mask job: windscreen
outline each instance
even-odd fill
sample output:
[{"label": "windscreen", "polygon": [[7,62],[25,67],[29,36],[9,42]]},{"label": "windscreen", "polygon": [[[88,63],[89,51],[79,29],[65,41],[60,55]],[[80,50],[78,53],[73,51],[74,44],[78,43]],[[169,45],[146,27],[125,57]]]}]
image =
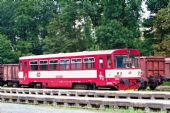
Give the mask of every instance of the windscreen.
[{"label": "windscreen", "polygon": [[115,56],[114,57],[115,67],[118,68],[138,68],[139,66],[139,62],[137,57],[135,56],[128,57],[127,55],[117,55]]}]

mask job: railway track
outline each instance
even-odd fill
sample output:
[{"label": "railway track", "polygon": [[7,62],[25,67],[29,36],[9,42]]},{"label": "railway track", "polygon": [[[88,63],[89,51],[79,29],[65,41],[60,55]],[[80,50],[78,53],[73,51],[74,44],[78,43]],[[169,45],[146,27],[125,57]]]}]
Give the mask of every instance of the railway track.
[{"label": "railway track", "polygon": [[74,107],[93,108],[103,109],[108,108],[122,108],[120,107],[126,108],[143,109],[147,111],[154,110],[159,110],[170,111],[170,92],[147,92],[135,91],[131,92],[123,91],[105,91],[99,90],[101,91],[81,90],[73,90],[43,89],[38,89],[18,88],[6,88],[2,87],[4,88],[0,88],[0,101],[3,102],[10,102],[32,104],[50,104],[60,106]]}]

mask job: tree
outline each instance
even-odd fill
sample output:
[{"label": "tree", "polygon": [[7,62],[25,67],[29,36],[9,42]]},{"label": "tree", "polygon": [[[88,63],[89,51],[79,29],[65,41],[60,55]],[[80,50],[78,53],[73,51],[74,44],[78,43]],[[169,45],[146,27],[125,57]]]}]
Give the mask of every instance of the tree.
[{"label": "tree", "polygon": [[17,11],[15,21],[15,28],[16,36],[19,37],[20,40],[27,41],[32,43],[32,51],[30,51],[31,53],[36,54],[42,54],[43,52],[42,47],[41,40],[43,40],[47,34],[47,29],[46,27],[50,20],[53,16],[54,13],[57,13],[58,7],[59,6],[55,3],[58,1],[50,0],[49,1],[43,0],[30,0],[26,1],[21,1],[20,3],[18,8],[17,6]]},{"label": "tree", "polygon": [[47,54],[48,52],[52,53],[61,52],[80,51],[83,51],[91,47],[87,45],[90,45],[91,37],[91,33],[90,29],[91,27],[91,23],[90,18],[86,16],[86,12],[84,11],[79,3],[80,2],[70,1],[68,2],[66,1],[60,4],[62,5],[60,11],[60,12],[50,23],[48,27],[48,35],[44,41],[44,50]]},{"label": "tree", "polygon": [[99,45],[100,49],[107,49],[120,48],[129,47],[127,46],[132,45],[130,41],[133,36],[133,35],[132,31],[128,30],[127,28],[123,26],[123,24],[116,20],[112,20],[111,22],[106,24],[107,25],[102,25],[97,28],[96,33],[97,38],[97,42]]},{"label": "tree", "polygon": [[14,63],[18,61],[19,60],[17,60],[19,56],[13,51],[12,45],[8,37],[4,35],[0,34],[0,59],[1,59],[0,63]]},{"label": "tree", "polygon": [[169,0],[147,0],[146,3],[148,7],[148,8],[151,12],[152,13],[157,13],[161,8],[165,8],[168,4]]},{"label": "tree", "polygon": [[[156,53],[157,50],[154,50],[158,47],[159,49],[158,45],[154,45],[157,44],[161,43],[162,40],[161,37],[159,37],[155,31],[155,30],[157,31],[158,30],[157,27],[159,27],[159,24],[156,25],[156,18],[157,18],[156,16],[159,10],[161,10],[163,8],[167,7],[167,6],[169,2],[169,0],[147,0],[146,2],[148,6],[148,10],[151,11],[151,14],[149,18],[144,20],[143,24],[142,22],[143,26],[144,27],[148,29],[144,31],[144,35],[145,39],[144,42],[145,42],[148,44],[144,47],[147,48],[148,51],[145,53],[152,53],[148,55],[159,55],[157,54]],[[160,18],[159,22],[158,23],[165,17],[163,16],[164,17]]]},{"label": "tree", "polygon": [[154,29],[155,27],[154,35],[155,39],[156,38],[157,41],[158,42],[153,45],[155,55],[159,55],[170,56],[170,52],[169,48],[170,42],[170,9],[169,11],[170,7],[170,1],[168,5],[166,8],[161,8],[163,9],[159,10],[155,18],[154,23]]},{"label": "tree", "polygon": [[97,29],[96,34],[97,38],[97,42],[100,47],[98,48],[103,49],[124,48],[134,47],[133,41],[135,38],[139,38],[140,34],[139,27],[139,19],[140,15],[139,14],[141,2],[140,0],[126,0],[118,1],[120,0],[107,0],[102,2],[103,6],[102,19],[101,24],[95,29]]},{"label": "tree", "polygon": [[11,45],[16,44],[16,39],[14,29],[15,20],[16,12],[16,8],[17,8],[19,4],[18,0],[1,0],[0,3],[0,21],[1,19],[0,24],[0,33],[3,34],[4,34],[9,37],[12,43],[13,44]]}]

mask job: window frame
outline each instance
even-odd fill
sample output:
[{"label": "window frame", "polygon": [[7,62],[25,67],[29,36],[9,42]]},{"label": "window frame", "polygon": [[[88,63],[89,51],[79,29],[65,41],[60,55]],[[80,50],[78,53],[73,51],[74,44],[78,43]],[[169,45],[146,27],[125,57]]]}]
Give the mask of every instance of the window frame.
[{"label": "window frame", "polygon": [[107,58],[107,68],[109,69],[113,68],[113,66],[112,55],[107,55],[106,60]]},{"label": "window frame", "polygon": [[19,71],[23,71],[23,64],[21,59],[19,62]]},{"label": "window frame", "polygon": [[[124,62],[124,58],[126,57],[129,61],[129,59],[128,55],[114,55],[113,58],[114,56],[114,60],[115,68],[120,69],[127,69],[131,67],[127,67],[125,66],[126,62]],[[122,57],[123,59],[122,63],[122,67],[118,67],[117,62],[116,56],[117,57]]]},{"label": "window frame", "polygon": [[[103,69],[104,67],[104,60],[101,56],[98,60],[99,60],[99,69]],[[102,64],[101,62],[102,60]]]},{"label": "window frame", "polygon": [[[61,60],[57,59],[50,59],[49,62],[49,68],[50,72],[52,70],[58,70],[60,62],[59,61]],[[56,65],[56,69],[51,69],[51,65]],[[57,61],[57,63],[51,63],[51,61]]]},{"label": "window frame", "polygon": [[[85,70],[90,70],[95,69],[95,57],[84,57],[83,60],[83,66]],[[86,65],[89,64],[92,66],[89,68],[87,68]],[[94,61],[89,62],[90,60],[89,59],[94,59],[92,60]],[[87,59],[89,60],[87,61],[84,60]],[[93,63],[93,67],[92,65]]]},{"label": "window frame", "polygon": [[[64,71],[64,70],[70,70],[70,64],[72,64],[70,63],[70,59],[69,58],[64,58],[59,60],[59,66],[60,66],[60,69],[61,71]],[[62,60],[68,60],[69,62],[63,63],[61,62]],[[64,65],[64,69],[61,69],[62,66],[61,65]],[[67,69],[67,65],[69,65],[68,67],[69,67],[68,69]],[[65,65],[64,64],[65,64]]]},{"label": "window frame", "polygon": [[[42,71],[47,71],[48,69],[48,60],[39,60],[38,64],[39,62],[39,70]],[[41,67],[42,65],[46,66],[46,69],[41,69]],[[41,61],[45,61],[47,62],[42,64]]]},{"label": "window frame", "polygon": [[[82,68],[82,63],[83,65],[82,60],[82,58],[72,58],[71,61],[70,65],[71,63],[71,70],[77,70],[81,70]],[[77,60],[77,59],[81,60],[77,62],[73,62],[73,60]],[[74,64],[75,65],[74,69],[73,68],[72,64],[73,65]],[[80,64],[80,68],[78,68],[78,64]]]},{"label": "window frame", "polygon": [[[30,71],[37,71],[39,70],[39,64],[38,60],[31,60],[30,59],[29,64]],[[35,66],[33,65],[37,65],[37,70],[32,70],[31,67],[32,65]],[[32,64],[30,63],[33,62],[37,62],[37,64]]]},{"label": "window frame", "polygon": [[24,61],[23,66],[23,70],[26,71],[27,69],[27,61]]}]

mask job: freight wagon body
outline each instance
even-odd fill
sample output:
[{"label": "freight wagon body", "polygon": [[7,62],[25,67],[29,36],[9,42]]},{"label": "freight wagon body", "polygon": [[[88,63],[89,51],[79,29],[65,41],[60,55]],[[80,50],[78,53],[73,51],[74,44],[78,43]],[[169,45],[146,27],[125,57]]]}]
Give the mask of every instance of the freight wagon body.
[{"label": "freight wagon body", "polygon": [[19,84],[18,71],[19,73],[19,64],[3,64],[1,65],[0,66],[0,84],[1,86],[6,84],[8,86],[18,86]]},{"label": "freight wagon body", "polygon": [[141,89],[146,89],[147,85],[148,87],[149,85],[150,89],[155,89],[158,85],[162,83],[162,82],[166,76],[164,75],[166,75],[165,72],[165,58],[163,57],[147,56],[142,57],[138,58],[140,59],[140,68],[141,68],[143,72],[142,77],[143,79],[141,81]]},{"label": "freight wagon body", "polygon": [[165,58],[165,72],[167,80],[170,81],[170,58]]}]

